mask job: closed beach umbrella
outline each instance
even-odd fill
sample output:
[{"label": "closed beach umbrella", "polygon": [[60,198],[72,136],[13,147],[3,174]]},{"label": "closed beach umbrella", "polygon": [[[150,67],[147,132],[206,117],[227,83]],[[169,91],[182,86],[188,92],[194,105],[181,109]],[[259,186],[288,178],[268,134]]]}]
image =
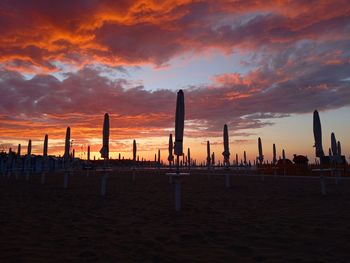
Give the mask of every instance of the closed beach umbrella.
[{"label": "closed beach umbrella", "polygon": [[70,154],[70,127],[67,127],[66,131],[65,146],[64,158],[67,159],[69,158]]},{"label": "closed beach umbrella", "polygon": [[258,148],[259,156],[258,158],[261,165],[262,163],[264,158],[263,155],[262,144],[260,136],[258,139]]},{"label": "closed beach umbrella", "polygon": [[30,157],[31,156],[31,152],[32,144],[31,140],[29,140],[27,150],[27,156]]},{"label": "closed beach umbrella", "polygon": [[169,165],[172,161],[173,162],[174,157],[173,156],[173,143],[172,134],[170,134],[169,137],[169,142],[168,149],[169,153],[168,157]]},{"label": "closed beach umbrella", "polygon": [[246,151],[244,151],[244,164],[248,164],[247,163]]},{"label": "closed beach umbrella", "polygon": [[184,125],[185,110],[184,103],[184,94],[182,90],[179,90],[177,94],[176,112],[175,121],[175,136],[174,153],[179,156],[183,154],[183,145]]},{"label": "closed beach umbrella", "polygon": [[102,158],[107,159],[109,158],[109,117],[108,113],[105,113],[104,117],[103,130],[103,145],[100,151],[101,155]]},{"label": "closed beach umbrella", "polygon": [[48,136],[46,133],[44,140],[43,153],[43,157],[47,157],[48,153]]},{"label": "closed beach umbrella", "polygon": [[210,166],[211,162],[210,151],[210,143],[211,142],[207,141],[207,166]]},{"label": "closed beach umbrella", "polygon": [[87,156],[87,160],[90,161],[90,146],[88,146]]},{"label": "closed beach umbrella", "polygon": [[133,140],[133,160],[135,163],[136,159],[137,149],[136,140]]},{"label": "closed beach umbrella", "polygon": [[18,144],[17,156],[20,157],[21,153],[21,144]]},{"label": "closed beach umbrella", "polygon": [[31,166],[31,157],[32,143],[30,139],[28,142],[27,153],[25,161],[25,168],[27,173],[26,176],[26,180],[30,179],[29,178],[29,170]]},{"label": "closed beach umbrella", "polygon": [[276,146],[277,145],[273,144],[273,164],[274,166],[277,162],[276,153]]},{"label": "closed beach umbrella", "polygon": [[337,143],[336,138],[334,133],[332,131],[331,138],[331,146],[332,154],[333,156],[337,156],[338,154]]},{"label": "closed beach umbrella", "polygon": [[224,157],[224,163],[227,165],[229,165],[229,159],[230,155],[229,148],[229,143],[228,128],[226,123],[224,126],[223,134],[224,146],[224,152],[222,154]]},{"label": "closed beach umbrella", "polygon": [[341,144],[339,140],[338,143],[337,147],[338,153],[338,154],[340,157],[342,153],[341,150]]},{"label": "closed beach umbrella", "polygon": [[315,143],[314,145],[316,152],[316,157],[318,157],[320,158],[324,156],[324,153],[322,145],[322,135],[321,124],[318,111],[316,110],[315,109],[313,116],[313,130]]},{"label": "closed beach umbrella", "polygon": [[190,148],[188,148],[188,152],[187,157],[188,166],[192,165],[190,163],[191,159],[190,154]]}]

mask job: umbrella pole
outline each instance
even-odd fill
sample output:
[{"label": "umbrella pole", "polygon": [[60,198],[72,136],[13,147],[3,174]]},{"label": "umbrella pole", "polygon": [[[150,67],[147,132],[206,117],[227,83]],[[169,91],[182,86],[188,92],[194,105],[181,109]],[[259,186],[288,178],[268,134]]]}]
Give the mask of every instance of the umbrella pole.
[{"label": "umbrella pole", "polygon": [[225,175],[225,186],[226,188],[230,188],[230,176],[227,172]]},{"label": "umbrella pole", "polygon": [[180,180],[179,161],[179,155],[177,155],[177,164],[175,180],[175,209],[178,213],[181,209],[181,184]]},{"label": "umbrella pole", "polygon": [[179,155],[177,155],[177,159],[176,168],[176,174],[179,174],[180,173],[179,168]]},{"label": "umbrella pole", "polygon": [[44,157],[43,164],[43,170],[41,174],[41,184],[43,185],[45,184],[46,170],[47,165],[45,164],[47,164],[46,161],[46,157]]},{"label": "umbrella pole", "polygon": [[101,182],[101,195],[104,196],[106,195],[107,179],[107,174],[106,170],[107,160],[108,159],[104,158],[104,166],[103,171],[104,169]]},{"label": "umbrella pole", "polygon": [[25,163],[26,177],[26,181],[29,181],[30,173],[30,168],[31,170],[30,163],[30,157],[25,160],[26,164]]},{"label": "umbrella pole", "polygon": [[325,180],[323,174],[323,170],[321,166],[320,173],[320,179],[321,189],[321,193],[324,197],[326,194],[326,187]]},{"label": "umbrella pole", "polygon": [[64,189],[67,189],[68,187],[69,173],[70,173],[69,169],[70,171],[70,164],[69,159],[66,159],[65,162],[65,167],[64,182]]}]

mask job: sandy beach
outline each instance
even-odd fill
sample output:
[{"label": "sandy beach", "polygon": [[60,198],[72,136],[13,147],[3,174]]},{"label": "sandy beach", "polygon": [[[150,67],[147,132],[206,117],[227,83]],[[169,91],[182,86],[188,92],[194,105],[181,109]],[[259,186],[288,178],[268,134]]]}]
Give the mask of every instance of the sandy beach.
[{"label": "sandy beach", "polygon": [[139,172],[134,183],[129,172],[113,172],[108,179],[107,197],[103,198],[99,195],[100,175],[91,173],[89,177],[82,173],[71,176],[68,190],[63,190],[63,174],[48,174],[46,185],[41,185],[39,176],[33,176],[30,181],[0,178],[0,234],[0,262],[182,262],[348,262],[350,254],[348,247],[350,239],[350,180],[344,179],[336,186],[333,178],[326,179],[328,196],[321,196],[319,180],[312,178],[289,178],[266,176],[263,182],[259,176],[231,176],[231,189],[224,188],[224,175],[212,174],[208,181],[207,175],[197,171],[183,180],[183,210],[177,214],[174,209],[174,186],[169,184],[166,176],[150,170],[147,174]]}]

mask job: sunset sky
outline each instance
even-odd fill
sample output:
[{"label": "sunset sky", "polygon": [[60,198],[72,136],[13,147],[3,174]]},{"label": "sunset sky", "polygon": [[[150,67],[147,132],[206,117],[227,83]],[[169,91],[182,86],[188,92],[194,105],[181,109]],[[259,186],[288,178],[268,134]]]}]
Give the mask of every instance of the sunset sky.
[{"label": "sunset sky", "polygon": [[289,158],[295,153],[307,155],[312,162],[315,157],[313,145],[312,114],[315,109],[319,110],[322,124],[324,149],[327,153],[332,131],[341,142],[343,154],[350,156],[350,6],[348,1],[301,0],[295,1],[252,1],[248,0],[224,1],[130,1],[64,0],[56,1],[2,0],[0,7],[0,151],[22,144],[24,154],[28,140],[33,139],[33,153],[41,154],[45,134],[49,134],[49,154],[63,155],[65,128],[70,125],[76,156],[85,158],[86,145],[92,146],[92,156],[100,157],[103,116],[105,112],[109,112],[111,129],[110,142],[111,157],[116,157],[120,153],[128,159],[132,154],[132,140],[136,139],[140,157],[151,159],[160,147],[163,161],[167,158],[168,137],[174,130],[176,91],[184,89],[186,113],[184,148],[190,147],[193,158],[202,161],[206,154],[206,141],[210,140],[217,160],[222,160],[223,145],[222,140],[223,127],[226,122],[229,128],[231,160],[245,151],[252,161],[257,155],[257,138],[262,137],[265,158],[271,160],[272,144],[276,143],[278,155],[284,147]]}]

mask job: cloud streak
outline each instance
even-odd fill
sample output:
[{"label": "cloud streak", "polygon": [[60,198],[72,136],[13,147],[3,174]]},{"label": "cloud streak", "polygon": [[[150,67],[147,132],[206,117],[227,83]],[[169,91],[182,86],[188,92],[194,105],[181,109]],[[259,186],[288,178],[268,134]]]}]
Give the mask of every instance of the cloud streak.
[{"label": "cloud streak", "polygon": [[348,39],[350,12],[346,1],[334,1],[301,2],[265,1],[259,4],[254,1],[162,1],[161,5],[158,1],[118,1],[117,5],[112,1],[95,2],[87,1],[61,1],[54,4],[43,1],[27,1],[16,0],[0,4],[1,15],[0,24],[2,38],[0,42],[0,61],[9,69],[21,69],[22,71],[47,73],[61,70],[53,61],[72,64],[81,68],[92,62],[97,62],[112,65],[148,63],[159,65],[163,64],[181,53],[191,51],[200,52],[209,48],[216,48],[230,53],[234,48],[249,51],[268,46],[271,52],[277,52],[301,40],[323,41]]},{"label": "cloud streak", "polygon": [[[294,114],[311,112],[315,108],[323,110],[348,106],[350,99],[349,80],[350,64],[340,52],[339,63],[328,63],[329,57],[312,54],[305,58],[305,50],[312,47],[307,45],[300,48],[304,51],[297,55],[299,51],[282,53],[271,59],[276,63],[272,66],[269,60],[258,69],[253,70],[243,77],[236,73],[213,77],[213,83],[197,87],[192,87],[185,92],[187,113],[186,113],[188,136],[218,136],[224,123],[228,123],[236,133],[242,130],[258,128],[271,124],[268,119],[285,117]],[[145,136],[164,135],[173,128],[173,120],[176,92],[169,90],[148,91],[141,86],[131,87],[125,79],[111,80],[100,75],[98,71],[86,68],[76,73],[71,73],[63,82],[50,75],[38,75],[29,80],[17,73],[4,70],[1,73],[0,91],[2,95],[1,100],[2,124],[14,132],[19,132],[17,128],[29,127],[28,133],[35,129],[51,129],[56,126],[75,125],[84,130],[83,134],[93,136],[100,124],[103,112],[110,112],[112,127],[119,130],[122,136]],[[303,61],[299,56],[303,56]]]}]

